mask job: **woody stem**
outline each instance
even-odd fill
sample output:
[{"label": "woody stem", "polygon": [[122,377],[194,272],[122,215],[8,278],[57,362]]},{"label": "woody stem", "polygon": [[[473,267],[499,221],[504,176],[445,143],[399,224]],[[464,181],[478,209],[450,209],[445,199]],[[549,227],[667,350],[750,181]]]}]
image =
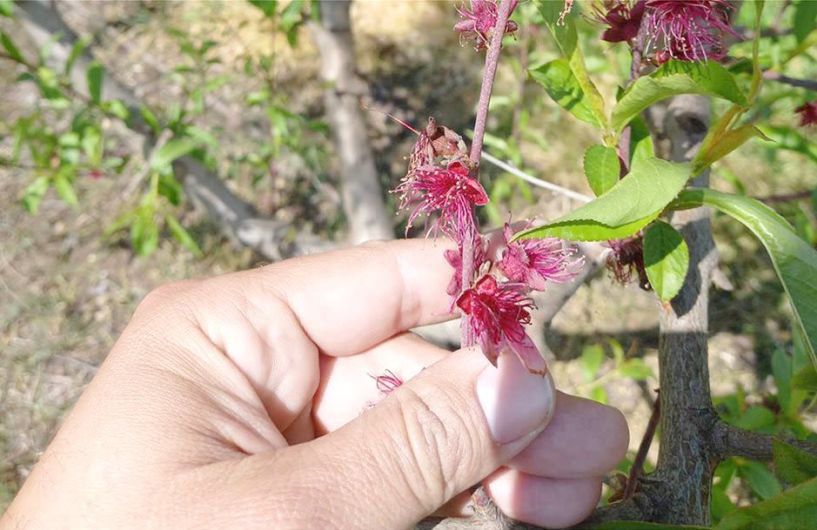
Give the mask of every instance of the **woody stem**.
[{"label": "woody stem", "polygon": [[489,47],[486,56],[480,95],[474,129],[474,134],[470,152],[470,160],[476,167],[480,160],[491,94],[501,48],[501,43],[513,4],[513,0],[503,0],[498,10],[497,20],[493,30]]}]

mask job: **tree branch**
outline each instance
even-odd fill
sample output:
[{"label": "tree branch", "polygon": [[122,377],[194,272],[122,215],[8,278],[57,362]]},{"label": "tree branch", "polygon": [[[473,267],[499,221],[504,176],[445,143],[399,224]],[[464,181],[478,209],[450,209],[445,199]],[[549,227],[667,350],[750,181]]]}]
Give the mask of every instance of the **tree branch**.
[{"label": "tree branch", "polygon": [[321,76],[328,85],[324,93],[325,112],[332,129],[336,154],[339,159],[344,212],[348,223],[350,240],[353,244],[374,239],[390,239],[394,237],[394,229],[392,219],[386,212],[365,122],[360,110],[359,96],[368,93],[368,87],[355,73],[355,58],[349,12],[350,0],[320,0],[321,23],[310,23],[310,30],[321,59]]},{"label": "tree branch", "polygon": [[810,90],[817,91],[817,80],[792,78],[781,73],[773,71],[767,71],[763,73],[763,77],[765,80],[769,80],[788,85],[800,88],[804,88]]},{"label": "tree branch", "polygon": [[748,431],[721,421],[718,421],[712,430],[710,438],[710,444],[714,452],[722,459],[734,456],[738,456],[763,461],[771,461],[773,456],[773,444],[775,440],[781,441],[817,456],[817,443],[801,440],[782,438],[767,434]]}]

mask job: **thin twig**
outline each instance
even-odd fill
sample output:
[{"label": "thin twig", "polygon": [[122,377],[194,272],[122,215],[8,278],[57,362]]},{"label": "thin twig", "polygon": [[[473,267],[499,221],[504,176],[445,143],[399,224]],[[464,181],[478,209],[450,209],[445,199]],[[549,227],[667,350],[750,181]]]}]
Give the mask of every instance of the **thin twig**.
[{"label": "thin twig", "polygon": [[804,88],[810,90],[817,90],[817,80],[792,78],[781,73],[773,71],[767,71],[763,73],[763,77],[765,80],[769,80],[788,85],[800,88]]},{"label": "thin twig", "polygon": [[628,477],[623,495],[624,499],[631,498],[635,492],[639,477],[643,471],[643,467],[656,432],[660,417],[660,390],[656,390],[656,397],[652,408],[652,412],[646,430],[639,447],[636,457],[632,466]]},{"label": "thin twig", "polygon": [[814,196],[815,191],[809,190],[803,190],[805,191],[794,192],[786,194],[773,195],[762,197],[754,197],[758,200],[767,204],[788,202],[809,199]]},{"label": "thin twig", "polygon": [[581,202],[590,202],[593,198],[588,196],[533,176],[526,173],[512,165],[497,158],[484,151],[482,151],[482,158],[487,162],[535,186],[543,188]]}]

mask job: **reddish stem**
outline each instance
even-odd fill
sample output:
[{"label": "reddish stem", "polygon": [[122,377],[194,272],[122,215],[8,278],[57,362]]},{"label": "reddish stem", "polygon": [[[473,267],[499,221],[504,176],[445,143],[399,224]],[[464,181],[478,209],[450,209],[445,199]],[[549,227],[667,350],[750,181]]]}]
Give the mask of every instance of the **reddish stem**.
[{"label": "reddish stem", "polygon": [[[495,24],[486,56],[480,95],[474,129],[474,133],[470,153],[470,159],[474,167],[475,178],[479,178],[478,168],[480,161],[490,100],[501,48],[501,44],[513,4],[512,0],[503,0],[498,10],[497,20]],[[477,234],[468,233],[462,242],[462,287],[463,291],[470,288],[474,278],[474,246]],[[471,335],[467,318],[462,318],[461,323],[462,347],[473,346],[469,339]],[[472,208],[471,214],[475,217],[473,225],[478,233],[477,220]]]}]

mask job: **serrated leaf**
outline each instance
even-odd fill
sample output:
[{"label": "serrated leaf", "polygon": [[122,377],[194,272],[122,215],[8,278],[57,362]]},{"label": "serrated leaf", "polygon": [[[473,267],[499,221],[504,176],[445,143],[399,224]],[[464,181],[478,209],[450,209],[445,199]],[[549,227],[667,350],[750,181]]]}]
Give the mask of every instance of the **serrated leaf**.
[{"label": "serrated leaf", "polygon": [[716,208],[736,219],[749,228],[760,240],[771,257],[772,262],[791,303],[794,315],[794,324],[802,333],[804,346],[813,364],[817,367],[817,355],[814,348],[817,343],[817,284],[814,280],[817,276],[817,251],[795,233],[791,225],[776,212],[761,202],[748,197],[728,194],[708,189],[692,189],[681,192],[676,205],[683,207],[697,206],[702,204]]},{"label": "serrated leaf", "polygon": [[817,476],[817,456],[814,455],[787,443],[777,440],[773,440],[773,461],[777,475],[785,482],[791,485],[799,484]]},{"label": "serrated leaf", "polygon": [[22,200],[22,204],[27,211],[32,214],[36,214],[43,198],[50,186],[50,179],[44,176],[39,176],[26,187]]},{"label": "serrated leaf", "polygon": [[789,489],[778,495],[769,499],[727,514],[715,528],[717,530],[786,530],[814,528],[814,523],[817,519],[817,479],[813,479]]},{"label": "serrated leaf", "polygon": [[612,189],[619,180],[621,169],[618,155],[615,148],[601,145],[593,145],[586,150],[583,161],[584,172],[591,188],[596,196],[600,196]]},{"label": "serrated leaf", "polygon": [[683,285],[689,265],[689,253],[687,244],[682,235],[670,225],[659,221],[650,226],[647,230],[643,239],[644,259],[645,269],[651,285],[661,301],[670,301],[677,295]]},{"label": "serrated leaf", "polygon": [[102,99],[102,85],[104,74],[104,67],[99,62],[93,61],[88,67],[86,74],[88,91],[91,99],[97,105],[101,103]]},{"label": "serrated leaf", "polygon": [[817,392],[817,371],[812,363],[808,365],[804,366],[794,374],[791,380],[791,384],[793,388],[810,392]]},{"label": "serrated leaf", "polygon": [[173,237],[184,247],[197,257],[202,257],[203,254],[199,246],[186,229],[171,215],[167,215],[165,219]]},{"label": "serrated leaf", "polygon": [[537,0],[537,6],[544,19],[545,23],[567,62],[576,81],[588,103],[588,107],[595,116],[595,121],[605,129],[607,128],[607,118],[604,106],[604,101],[600,93],[589,77],[578,42],[578,37],[575,24],[571,17],[567,17],[563,22],[559,24],[563,3],[546,0]]},{"label": "serrated leaf", "polygon": [[6,32],[0,31],[0,42],[8,55],[12,59],[20,63],[25,63],[25,60],[20,51],[15,44],[11,38]]},{"label": "serrated leaf", "polygon": [[738,471],[739,474],[756,494],[763,499],[768,499],[780,494],[782,490],[780,483],[767,467],[762,463],[753,461],[749,461],[739,466]]},{"label": "serrated leaf", "polygon": [[613,111],[611,122],[613,128],[619,132],[634,118],[652,104],[669,97],[681,94],[702,94],[722,98],[743,106],[747,103],[745,95],[741,92],[732,74],[717,62],[710,61],[696,62],[670,61],[648,76],[641,77],[626,90]]},{"label": "serrated leaf", "polygon": [[631,161],[638,159],[649,158],[655,157],[654,145],[649,131],[642,118],[635,118],[630,123],[630,145]]},{"label": "serrated leaf", "polygon": [[159,150],[155,152],[151,158],[150,164],[153,169],[160,170],[170,165],[174,160],[191,152],[197,147],[197,143],[193,139],[185,137],[168,140]]},{"label": "serrated leaf", "polygon": [[620,375],[636,380],[641,381],[647,380],[654,376],[652,369],[641,359],[635,358],[633,359],[629,359],[623,362],[618,366],[617,370]]},{"label": "serrated leaf", "polygon": [[813,0],[799,0],[795,5],[795,9],[793,19],[793,32],[798,43],[802,43],[806,38],[815,28],[815,19],[817,19],[817,1]]},{"label": "serrated leaf", "polygon": [[515,238],[531,239],[554,237],[577,241],[602,241],[627,237],[637,232],[653,221],[678,194],[684,186],[690,175],[690,166],[686,164],[674,163],[655,158],[634,160],[630,173],[605,194],[550,223],[521,232]]},{"label": "serrated leaf", "polygon": [[572,114],[578,119],[600,128],[602,124],[592,109],[592,104],[582,89],[571,70],[567,59],[561,58],[544,64],[530,70],[531,77],[542,85],[550,97],[560,106]]}]

